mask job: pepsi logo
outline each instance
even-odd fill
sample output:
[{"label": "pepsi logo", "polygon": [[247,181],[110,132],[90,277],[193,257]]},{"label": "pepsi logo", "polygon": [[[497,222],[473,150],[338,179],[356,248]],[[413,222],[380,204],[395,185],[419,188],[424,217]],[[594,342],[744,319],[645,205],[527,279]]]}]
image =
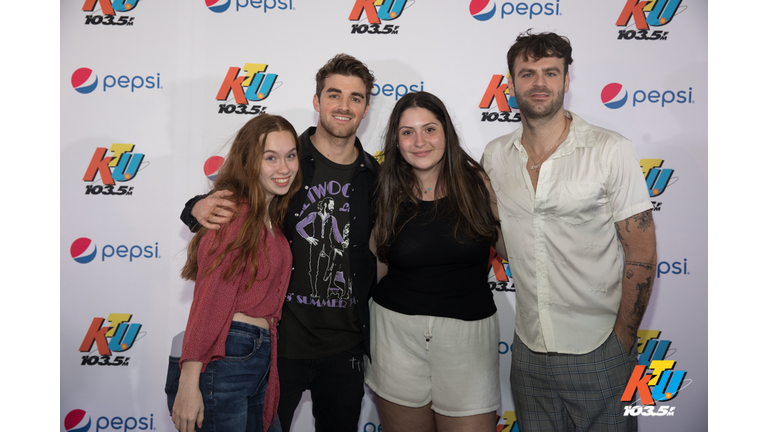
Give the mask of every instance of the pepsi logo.
[{"label": "pepsi logo", "polygon": [[219,13],[225,12],[230,6],[230,0],[206,0],[206,5],[212,12]]},{"label": "pepsi logo", "polygon": [[71,84],[75,90],[82,94],[87,94],[92,92],[98,84],[98,77],[90,68],[80,68],[73,73],[71,79]]},{"label": "pepsi logo", "polygon": [[97,251],[95,243],[89,238],[79,238],[73,242],[70,248],[70,254],[75,261],[82,264],[90,263],[95,258]]},{"label": "pepsi logo", "polygon": [[488,0],[471,0],[469,7],[470,13],[476,20],[481,21],[486,21],[493,17],[495,13],[496,9],[496,5],[494,1]]},{"label": "pepsi logo", "polygon": [[206,176],[209,180],[213,181],[216,179],[218,171],[224,161],[224,158],[220,156],[213,156],[206,160],[203,168]]},{"label": "pepsi logo", "polygon": [[90,416],[87,416],[85,411],[80,409],[76,409],[69,412],[66,416],[64,420],[64,427],[67,432],[85,432],[89,430],[91,424],[91,420]]},{"label": "pepsi logo", "polygon": [[601,101],[607,108],[614,109],[622,108],[628,100],[628,95],[627,91],[622,84],[616,83],[610,83],[604,87],[601,93]]}]

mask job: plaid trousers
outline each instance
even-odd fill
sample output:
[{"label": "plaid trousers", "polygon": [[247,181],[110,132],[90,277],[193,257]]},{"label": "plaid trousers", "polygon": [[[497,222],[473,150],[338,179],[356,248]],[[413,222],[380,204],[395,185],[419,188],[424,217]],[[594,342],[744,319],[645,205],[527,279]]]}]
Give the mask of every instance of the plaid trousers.
[{"label": "plaid trousers", "polygon": [[637,342],[628,354],[614,332],[610,336],[600,347],[589,353],[580,355],[552,353],[537,353],[529,350],[516,334],[513,343],[511,373],[510,378],[516,414],[521,432],[536,431],[625,432],[637,432],[637,417],[624,415],[624,407],[632,402],[620,402],[621,397],[637,362]]}]

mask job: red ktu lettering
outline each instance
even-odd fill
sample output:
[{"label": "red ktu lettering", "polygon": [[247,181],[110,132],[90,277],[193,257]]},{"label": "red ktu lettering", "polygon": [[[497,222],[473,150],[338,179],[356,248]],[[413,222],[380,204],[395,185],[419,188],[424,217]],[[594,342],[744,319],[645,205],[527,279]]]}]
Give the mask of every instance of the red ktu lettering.
[{"label": "red ktu lettering", "polygon": [[655,405],[655,402],[651,395],[648,385],[649,380],[652,378],[652,375],[644,375],[646,366],[640,365],[636,365],[622,396],[621,401],[626,402],[631,401],[636,391],[640,394],[641,401],[643,405]]},{"label": "red ktu lettering", "polygon": [[82,10],[92,12],[94,9],[97,2],[100,4],[102,11],[105,15],[117,15],[112,7],[110,0],[86,0],[83,6]]},{"label": "red ktu lettering", "polygon": [[242,85],[243,81],[247,77],[243,76],[237,77],[241,69],[237,67],[230,67],[228,72],[216,97],[217,100],[226,101],[231,90],[237,104],[247,104]]},{"label": "red ktu lettering", "polygon": [[108,326],[102,328],[101,326],[105,319],[97,317],[93,319],[92,323],[79,349],[80,352],[89,352],[95,340],[100,355],[111,355],[111,351],[108,347],[108,344],[105,336],[110,327]]},{"label": "red ktu lettering", "polygon": [[363,10],[365,11],[369,23],[374,24],[380,24],[380,20],[378,16],[378,13],[374,5],[375,0],[357,0],[349,16],[349,20],[360,20]]},{"label": "red ktu lettering", "polygon": [[107,150],[107,148],[98,147],[96,150],[89,165],[83,178],[84,181],[94,181],[97,170],[101,177],[103,184],[108,185],[114,185],[115,183],[113,179],[108,165],[112,159],[112,157],[104,157]]},{"label": "red ktu lettering", "polygon": [[649,29],[643,9],[648,2],[646,1],[628,0],[616,23],[617,26],[624,26],[628,25],[630,17],[634,17],[635,24],[638,30],[647,30]]},{"label": "red ktu lettering", "polygon": [[506,94],[504,93],[507,88],[507,83],[502,84],[503,75],[493,75],[480,103],[479,108],[488,109],[495,97],[499,111],[504,111],[509,112],[511,110],[507,102]]}]

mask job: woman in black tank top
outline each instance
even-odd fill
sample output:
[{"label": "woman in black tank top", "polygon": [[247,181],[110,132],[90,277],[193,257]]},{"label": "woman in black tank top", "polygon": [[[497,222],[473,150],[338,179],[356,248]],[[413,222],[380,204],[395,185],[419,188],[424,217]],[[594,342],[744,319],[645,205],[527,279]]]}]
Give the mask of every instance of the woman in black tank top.
[{"label": "woman in black tank top", "polygon": [[[488,177],[481,166],[464,151],[446,108],[438,98],[428,92],[412,92],[401,98],[391,113],[385,137],[384,160],[381,166],[374,201],[376,224],[372,236],[371,247],[380,262],[380,276],[386,272],[373,293],[373,306],[411,316],[437,317],[471,322],[495,317],[496,309],[487,281],[489,255],[492,245],[505,256],[494,193]],[[400,431],[453,429],[459,425],[471,431],[495,431],[496,420],[495,409],[472,415],[442,415],[437,405],[414,406],[402,403],[403,398],[387,393],[374,380],[387,381],[380,372],[367,381],[377,395],[377,404],[382,425],[389,432]],[[483,346],[491,356],[498,356],[498,333],[489,336]],[[387,358],[374,352],[370,365],[375,369]],[[430,335],[414,334],[413,338],[426,338],[426,348],[429,352]],[[439,388],[431,388],[432,400],[437,401]],[[382,336],[372,328],[374,339]],[[487,372],[495,375],[498,382],[498,370]],[[407,366],[398,370],[407,375]],[[455,352],[448,355],[461,356],[463,352]]]}]

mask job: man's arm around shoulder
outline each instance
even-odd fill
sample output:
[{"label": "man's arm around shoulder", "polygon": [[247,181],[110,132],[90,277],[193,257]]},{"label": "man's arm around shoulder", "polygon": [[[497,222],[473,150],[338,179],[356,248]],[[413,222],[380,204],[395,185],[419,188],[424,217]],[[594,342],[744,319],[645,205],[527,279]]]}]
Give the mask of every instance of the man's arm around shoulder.
[{"label": "man's arm around shoulder", "polygon": [[188,226],[192,232],[197,232],[201,226],[209,229],[216,230],[223,224],[231,220],[237,207],[235,203],[223,198],[233,194],[229,191],[223,190],[206,195],[201,195],[194,197],[187,202],[180,216],[183,223]]}]

